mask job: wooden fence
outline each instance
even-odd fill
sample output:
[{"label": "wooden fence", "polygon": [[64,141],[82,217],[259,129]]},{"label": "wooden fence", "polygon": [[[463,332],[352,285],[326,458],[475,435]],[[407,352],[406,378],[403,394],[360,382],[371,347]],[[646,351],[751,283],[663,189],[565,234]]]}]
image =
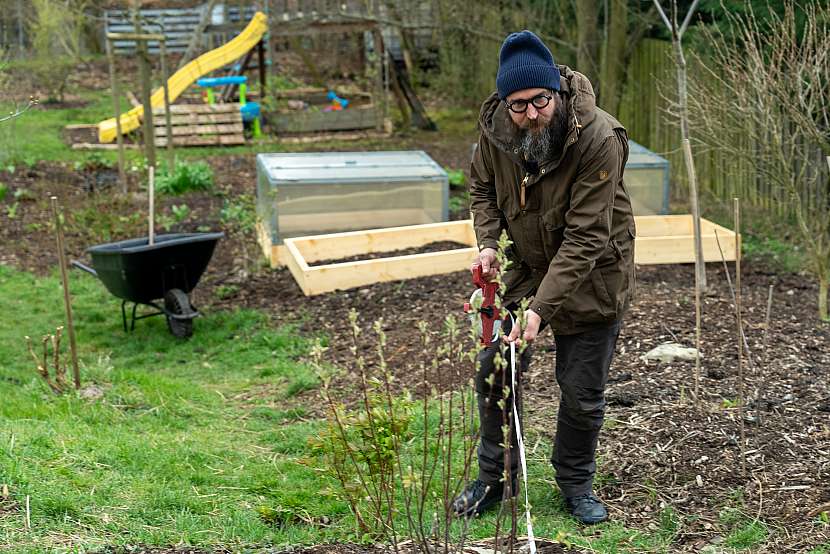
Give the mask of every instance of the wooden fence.
[{"label": "wooden fence", "polygon": [[[208,5],[203,4],[192,8],[168,9],[141,9],[141,18],[145,21],[144,32],[165,34],[167,51],[181,53],[185,51],[192,36],[204,15]],[[241,29],[253,16],[256,10],[254,4],[244,7],[216,5],[207,22],[211,25],[239,25]],[[106,10],[105,32],[128,33],[136,31],[129,10]],[[224,43],[238,33],[239,29],[230,29],[218,36],[214,33],[202,38],[207,42],[202,48],[210,49],[216,46],[213,42]],[[119,53],[131,53],[135,51],[135,41],[114,41],[115,51]],[[159,43],[151,41],[148,45],[150,54],[159,52]]]},{"label": "wooden fence", "polygon": [[[671,171],[671,202],[684,204],[688,201],[688,185],[683,156],[680,146],[680,131],[677,117],[669,112],[677,94],[676,68],[672,54],[672,47],[669,42],[645,38],[641,43],[630,60],[627,83],[622,98],[618,118],[626,127],[631,138],[655,152],[669,159]],[[786,215],[786,210],[781,202],[774,202],[776,194],[771,185],[758,177],[753,164],[745,159],[735,159],[717,150],[709,149],[695,143],[692,135],[695,164],[698,176],[701,198],[728,206],[733,197],[740,197],[744,204],[781,215]],[[830,174],[821,151],[816,147],[802,160],[793,160],[797,164],[807,164],[813,175],[818,172],[817,187],[801,190],[803,204],[807,206],[827,205]],[[739,147],[752,148],[747,134],[732,133]],[[691,80],[700,74],[687,54],[688,72]]]}]

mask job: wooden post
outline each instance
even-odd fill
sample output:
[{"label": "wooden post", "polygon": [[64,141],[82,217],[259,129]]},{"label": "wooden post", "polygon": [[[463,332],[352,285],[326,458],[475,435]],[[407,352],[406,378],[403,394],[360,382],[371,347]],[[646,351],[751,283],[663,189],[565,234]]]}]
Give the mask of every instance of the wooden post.
[{"label": "wooden post", "polygon": [[161,39],[160,44],[161,67],[164,95],[165,117],[166,123],[168,164],[168,173],[172,174],[174,170],[175,160],[171,116],[169,95],[168,76],[166,61],[166,41]]},{"label": "wooden post", "polygon": [[257,46],[257,52],[259,69],[260,91],[260,105],[265,101],[267,84],[265,61],[265,52],[264,41],[260,40]]},{"label": "wooden post", "polygon": [[[380,115],[376,127],[377,131],[382,131],[384,127],[387,114],[387,100],[385,92],[384,77],[391,78],[388,74],[388,64],[387,55],[381,32],[379,28],[375,27],[373,34],[375,53],[377,58],[376,65],[377,77],[375,85],[376,93],[376,98],[375,105],[380,107]],[[387,75],[384,76],[384,70],[387,70]]]},{"label": "wooden post", "polygon": [[154,245],[154,172],[155,168],[151,166],[148,169],[149,174],[148,175],[149,181],[148,185],[149,205],[149,211],[148,224],[149,228],[148,233],[148,245]]},{"label": "wooden post", "polygon": [[706,287],[705,280],[705,267],[702,249],[702,242],[700,220],[697,197],[696,178],[689,138],[683,138],[683,147],[689,178],[690,194],[692,202],[695,258],[695,314],[696,336],[695,382],[694,395],[696,404],[698,401],[701,369],[700,364],[702,312],[701,301],[701,291]]},{"label": "wooden post", "polygon": [[125,159],[123,139],[121,130],[119,89],[117,83],[115,67],[115,61],[112,44],[110,38],[105,38],[107,58],[108,59],[111,85],[115,116],[118,151],[118,164],[119,178],[122,193],[126,194],[128,190],[125,168]]},{"label": "wooden post", "polygon": [[738,402],[739,408],[738,412],[740,435],[740,446],[739,451],[741,459],[741,468],[742,474],[746,474],[745,445],[745,412],[744,405],[745,401],[744,386],[743,363],[743,347],[742,310],[741,281],[741,251],[740,228],[740,206],[738,198],[734,198],[735,243],[736,276],[735,295],[738,350]]},{"label": "wooden post", "polygon": [[50,198],[55,224],[57,248],[63,288],[65,308],[73,369],[73,377],[76,390],[80,388],[80,376],[77,356],[77,352],[71,303],[68,282],[67,266],[65,256],[63,235],[61,222],[61,218],[56,195]]},{"label": "wooden post", "polygon": [[[138,60],[141,85],[142,100],[143,108],[145,153],[149,167],[155,167],[156,163],[155,154],[155,147],[153,117],[151,101],[151,86],[149,72],[149,64],[147,42],[136,38],[137,56]],[[143,33],[137,8],[133,12],[133,20],[137,34]]]}]

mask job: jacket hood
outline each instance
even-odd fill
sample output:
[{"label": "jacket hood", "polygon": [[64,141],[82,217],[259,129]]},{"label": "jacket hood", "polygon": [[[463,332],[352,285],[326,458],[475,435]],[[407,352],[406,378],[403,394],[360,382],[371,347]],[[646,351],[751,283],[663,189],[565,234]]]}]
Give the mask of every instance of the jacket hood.
[{"label": "jacket hood", "polygon": [[[559,65],[560,75],[560,91],[568,96],[569,133],[578,133],[592,122],[596,116],[596,99],[591,83],[585,75],[574,71],[563,65]],[[512,157],[519,142],[519,131],[511,121],[509,111],[505,104],[500,100],[497,92],[493,92],[482,105],[479,116],[479,128],[488,140],[500,149]]]}]

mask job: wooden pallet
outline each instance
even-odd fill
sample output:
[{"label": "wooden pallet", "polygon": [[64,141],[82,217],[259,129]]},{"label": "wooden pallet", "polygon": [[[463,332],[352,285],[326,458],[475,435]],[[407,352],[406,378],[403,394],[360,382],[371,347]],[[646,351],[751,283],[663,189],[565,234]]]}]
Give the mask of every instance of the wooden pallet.
[{"label": "wooden pallet", "polygon": [[[273,265],[286,265],[307,296],[383,282],[467,270],[477,251],[475,235],[470,220],[290,238],[285,240],[283,245],[269,245],[264,229],[259,229],[261,243]],[[671,215],[667,216],[635,216],[637,231],[634,262],[641,265],[657,264],[694,263],[694,245],[691,215]],[[735,241],[741,239],[732,231],[707,220],[701,219],[703,254],[706,262],[720,262],[722,258],[717,245],[719,240],[726,261],[735,261]],[[426,245],[436,241],[452,241],[469,245],[469,247],[445,251],[312,266],[316,260],[339,259]]]},{"label": "wooden pallet", "polygon": [[[178,104],[170,106],[171,118],[171,128],[174,146],[240,145],[245,143],[243,122],[240,110],[240,104],[236,103],[210,105],[206,104]],[[154,108],[153,121],[157,146],[167,146],[167,129],[164,108]]]}]

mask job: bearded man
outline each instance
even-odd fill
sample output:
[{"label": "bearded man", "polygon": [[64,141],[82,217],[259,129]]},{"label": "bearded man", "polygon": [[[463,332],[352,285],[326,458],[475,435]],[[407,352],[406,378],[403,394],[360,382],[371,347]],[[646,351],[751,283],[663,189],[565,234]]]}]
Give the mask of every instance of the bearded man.
[{"label": "bearded man", "polygon": [[[633,293],[635,224],[622,173],[628,156],[627,132],[617,120],[596,106],[592,85],[584,75],[555,64],[550,51],[536,35],[527,30],[509,35],[501,47],[496,91],[482,104],[479,121],[480,136],[471,167],[471,210],[480,253],[473,263],[490,280],[500,270],[496,256],[500,234],[506,231],[512,244],[505,253],[511,263],[502,276],[507,288],[501,303],[515,313],[524,297],[530,301],[524,316],[524,329],[507,319],[503,322],[504,342],[530,345],[546,325],[553,330],[556,346],[555,375],[561,391],[555,441],[551,460],[567,511],[587,525],[607,520],[607,510],[593,492],[596,446],[605,411],[604,390],[621,323]],[[480,421],[479,474],[453,502],[455,512],[461,516],[475,516],[515,492],[519,457],[512,413],[513,392],[502,394],[502,378],[510,384],[510,358],[505,369],[497,369],[494,359],[499,347],[495,343],[479,352],[480,366],[475,379]],[[505,468],[504,420],[510,422],[510,469]],[[517,361],[517,372],[526,373],[532,352],[528,346]],[[516,389],[517,408],[521,407],[521,386]]]}]

